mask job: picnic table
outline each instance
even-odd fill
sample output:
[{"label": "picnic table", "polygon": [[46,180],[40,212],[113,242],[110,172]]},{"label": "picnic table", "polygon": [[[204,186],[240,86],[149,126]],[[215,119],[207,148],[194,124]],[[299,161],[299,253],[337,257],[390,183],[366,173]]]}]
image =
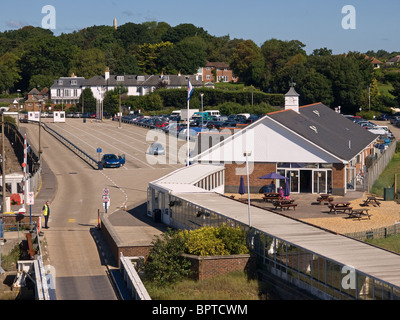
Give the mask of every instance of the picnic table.
[{"label": "picnic table", "polygon": [[328,194],[320,194],[318,198],[317,199],[318,204],[321,204],[321,202],[327,202],[329,203],[333,201],[333,197],[332,197]]},{"label": "picnic table", "polygon": [[330,202],[329,206],[330,210],[329,213],[333,211],[336,215],[337,212],[341,212],[345,213],[347,211],[351,212],[352,208],[351,206],[350,208],[350,202]]},{"label": "picnic table", "polygon": [[293,208],[295,211],[297,204],[295,204],[293,199],[289,200],[290,199],[279,199],[281,200],[277,200],[273,201],[273,205],[275,206],[275,211],[278,207],[282,210],[281,211],[286,208],[286,210],[289,210],[289,208]]},{"label": "picnic table", "polygon": [[347,218],[358,218],[360,220],[363,216],[368,217],[369,220],[371,215],[368,212],[369,209],[362,208],[360,209],[354,209],[352,210],[348,213],[349,217]]},{"label": "picnic table", "polygon": [[266,202],[271,202],[273,201],[282,199],[281,195],[278,193],[264,193],[263,201],[264,200]]},{"label": "picnic table", "polygon": [[365,199],[363,205],[366,206],[367,206],[371,203],[374,202],[376,205],[380,206],[380,202],[375,198],[377,197],[372,196],[368,196],[366,200]]}]

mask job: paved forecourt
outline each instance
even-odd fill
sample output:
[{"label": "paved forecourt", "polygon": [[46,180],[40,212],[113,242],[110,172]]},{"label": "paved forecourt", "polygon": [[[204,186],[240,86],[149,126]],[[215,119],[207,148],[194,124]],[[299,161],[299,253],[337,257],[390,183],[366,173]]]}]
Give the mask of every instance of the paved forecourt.
[{"label": "paved forecourt", "polygon": [[[105,212],[102,201],[103,188],[108,188],[111,200],[107,215],[115,230],[121,229],[121,238],[127,242],[150,243],[160,231],[137,220],[134,213],[141,212],[147,199],[147,188],[149,182],[165,175],[183,165],[178,163],[170,165],[165,161],[161,164],[152,164],[145,152],[151,143],[146,141],[146,135],[149,130],[131,125],[122,124],[122,128],[118,128],[118,122],[106,121],[101,123],[90,122],[83,123],[82,119],[67,119],[65,123],[45,123],[93,157],[97,157],[96,149],[101,148],[104,153],[126,154],[126,166],[119,168],[109,168],[102,170],[95,170],[56,139],[45,131],[41,129],[41,159],[50,173],[45,176],[40,191],[36,196],[37,201],[51,200],[50,229],[44,229],[44,234],[47,242],[46,249],[49,255],[49,264],[55,268],[56,288],[57,299],[65,300],[72,299],[82,300],[114,299],[115,295],[109,282],[102,257],[99,253],[98,241],[101,233],[96,232],[98,212]],[[38,150],[38,124],[22,124],[22,128],[26,130],[29,144]],[[42,204],[37,202],[34,207],[34,213],[40,213]]]}]

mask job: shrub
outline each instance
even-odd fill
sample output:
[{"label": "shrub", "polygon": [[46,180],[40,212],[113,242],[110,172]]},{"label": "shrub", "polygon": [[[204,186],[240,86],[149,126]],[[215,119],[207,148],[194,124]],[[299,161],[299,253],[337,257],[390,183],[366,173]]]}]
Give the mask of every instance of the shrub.
[{"label": "shrub", "polygon": [[149,257],[145,264],[144,271],[145,269],[146,278],[161,285],[177,282],[184,277],[189,275],[190,269],[190,262],[182,256],[185,246],[182,237],[177,236],[176,232],[170,230],[160,236],[156,236],[156,238],[153,242],[153,247],[150,252]]}]

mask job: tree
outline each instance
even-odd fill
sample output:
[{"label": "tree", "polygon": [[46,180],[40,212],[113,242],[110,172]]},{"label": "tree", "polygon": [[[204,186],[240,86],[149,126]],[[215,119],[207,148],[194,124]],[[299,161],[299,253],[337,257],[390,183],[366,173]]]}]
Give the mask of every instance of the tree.
[{"label": "tree", "polygon": [[[79,101],[76,107],[77,107],[78,110],[82,110],[82,102],[83,104],[83,112],[93,113],[96,112],[96,99],[94,98],[92,90],[89,88],[85,88],[82,92],[81,97],[80,95]],[[82,101],[83,98],[83,103]]]},{"label": "tree", "polygon": [[38,75],[51,76],[55,79],[61,76],[65,76],[69,73],[71,60],[78,50],[78,47],[72,46],[66,41],[54,36],[45,36],[38,38],[31,38],[24,43],[21,48],[22,53],[21,58],[18,62],[18,66],[21,71],[21,80],[18,86],[23,90],[28,90],[30,80],[33,75]]},{"label": "tree", "polygon": [[302,49],[306,46],[298,40],[284,41],[275,39],[271,39],[265,42],[261,47],[261,51],[265,61],[265,66],[267,78],[267,82],[270,82],[275,74],[284,67],[294,56],[298,55],[298,59],[301,55],[305,57],[307,53]]},{"label": "tree", "polygon": [[103,51],[97,48],[92,48],[85,50],[80,50],[71,62],[70,74],[74,73],[82,77],[89,78],[103,73],[106,67],[105,55],[104,55]]},{"label": "tree", "polygon": [[157,44],[146,44],[140,45],[137,53],[138,65],[140,69],[143,74],[155,74],[163,72],[163,67],[159,61],[160,57],[166,48],[174,46],[169,42],[162,42]]},{"label": "tree", "polygon": [[0,59],[0,92],[9,92],[21,78],[20,74],[20,70],[18,66],[19,57],[15,54],[11,52],[8,52],[1,56]]},{"label": "tree", "polygon": [[165,42],[170,42],[176,44],[185,39],[190,37],[194,37],[198,36],[203,38],[204,39],[208,37],[208,33],[202,28],[197,27],[192,24],[184,23],[186,24],[180,24],[174,27],[168,29],[164,35],[162,36],[162,40]]},{"label": "tree", "polygon": [[234,73],[247,85],[253,85],[257,86],[262,85],[265,78],[265,64],[260,48],[251,40],[247,40],[239,43],[233,53],[230,65]]}]

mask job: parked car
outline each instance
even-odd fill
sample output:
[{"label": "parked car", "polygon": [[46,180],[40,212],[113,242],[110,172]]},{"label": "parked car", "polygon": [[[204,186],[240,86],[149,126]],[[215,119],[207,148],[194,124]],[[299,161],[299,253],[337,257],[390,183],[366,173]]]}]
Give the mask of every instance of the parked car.
[{"label": "parked car", "polygon": [[400,116],[392,116],[394,117],[390,118],[390,124],[396,125],[395,124],[399,119],[400,121]]},{"label": "parked car", "polygon": [[382,121],[385,121],[390,120],[390,115],[385,113],[380,114],[376,119],[376,120]]},{"label": "parked car", "polygon": [[125,157],[124,155],[118,156],[114,154],[104,154],[101,160],[103,167],[105,168],[109,167],[109,168],[113,167],[117,167],[118,168],[123,165],[125,164]]},{"label": "parked car", "polygon": [[165,155],[165,150],[162,144],[160,143],[153,143],[150,147],[148,151],[148,154],[157,155]]}]

